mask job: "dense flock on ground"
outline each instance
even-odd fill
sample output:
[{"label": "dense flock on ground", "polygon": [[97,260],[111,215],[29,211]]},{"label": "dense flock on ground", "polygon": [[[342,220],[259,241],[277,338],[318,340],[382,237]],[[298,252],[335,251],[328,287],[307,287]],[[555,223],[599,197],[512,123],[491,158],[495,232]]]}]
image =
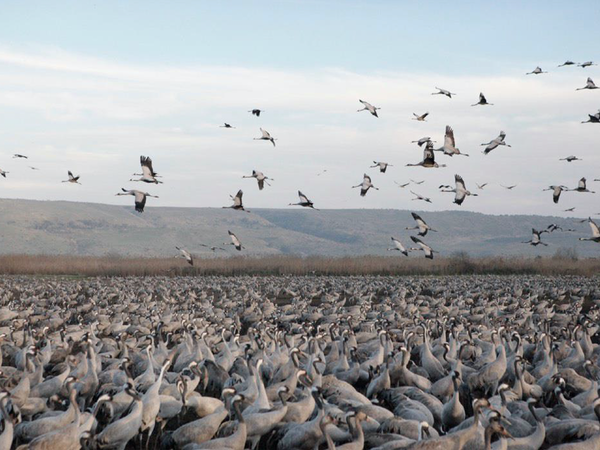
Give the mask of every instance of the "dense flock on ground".
[{"label": "dense flock on ground", "polygon": [[271,449],[536,449],[541,448],[600,449],[599,344],[600,282],[594,277],[487,276],[461,277],[239,277],[55,278],[3,277],[0,281],[1,413],[0,449],[20,448],[69,450],[82,448]]}]

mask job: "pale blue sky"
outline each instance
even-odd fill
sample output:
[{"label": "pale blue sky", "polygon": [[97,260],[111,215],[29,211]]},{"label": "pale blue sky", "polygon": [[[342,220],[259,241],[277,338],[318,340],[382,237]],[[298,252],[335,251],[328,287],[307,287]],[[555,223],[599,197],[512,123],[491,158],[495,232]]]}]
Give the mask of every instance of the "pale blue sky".
[{"label": "pale blue sky", "polygon": [[[286,207],[301,189],[321,208],[398,208],[467,209],[489,213],[533,213],[566,215],[562,210],[576,205],[575,215],[586,216],[600,212],[597,197],[567,192],[556,206],[542,189],[553,183],[574,187],[580,177],[600,178],[600,126],[579,124],[600,107],[600,91],[574,91],[590,76],[600,85],[600,68],[555,67],[567,59],[600,61],[600,2],[535,1],[531,2],[298,1],[43,1],[5,0],[0,3],[0,169],[9,171],[8,179],[0,179],[0,196],[130,204],[114,195],[121,187],[141,187],[128,181],[142,154],[153,157],[156,170],[164,175],[165,185],[142,187],[161,198],[149,200],[149,206],[224,206],[239,187],[245,190],[247,207]],[[437,156],[449,168],[431,171],[404,167],[421,159],[421,151],[409,141],[428,135],[441,142],[446,124],[454,127],[459,148],[473,156],[461,159]],[[455,172],[461,174],[472,191],[477,183],[490,182],[488,189],[458,207],[452,204],[452,195],[437,193],[437,185],[452,183]],[[435,200],[432,206],[412,201],[408,190],[399,190],[392,181],[405,182],[411,178],[427,180],[414,190]],[[512,149],[500,148],[484,158],[480,144],[497,136],[504,129]],[[255,168],[277,180],[260,194],[252,181],[240,179]],[[360,182],[364,173],[370,173],[380,190],[361,198],[349,187]],[[379,119],[357,112],[360,97],[382,108]],[[279,139],[274,150],[269,143],[253,141],[262,126]],[[83,186],[60,184],[69,169],[80,175]],[[384,176],[369,168],[374,159],[394,164]],[[458,93],[454,99],[430,95],[436,85]],[[482,90],[494,107],[471,107]],[[427,123],[411,121],[412,113],[431,112]],[[568,164],[557,160],[574,153],[586,161]],[[538,76],[524,76],[538,65],[551,73]],[[255,106],[266,110],[259,120],[246,112]],[[29,162],[11,159],[13,153],[30,154]],[[507,192],[499,184],[519,184],[516,190]],[[238,127],[234,130],[218,128],[225,121]],[[327,168],[327,176],[315,175]]]}]

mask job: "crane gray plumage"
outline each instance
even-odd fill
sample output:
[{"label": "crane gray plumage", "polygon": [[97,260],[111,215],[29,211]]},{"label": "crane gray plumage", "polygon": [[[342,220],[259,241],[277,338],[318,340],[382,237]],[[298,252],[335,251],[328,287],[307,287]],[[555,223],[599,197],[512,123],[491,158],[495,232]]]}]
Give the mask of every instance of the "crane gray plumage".
[{"label": "crane gray plumage", "polygon": [[570,60],[568,60],[566,61],[562,64],[556,67],[562,67],[566,66],[575,65],[576,63]]},{"label": "crane gray plumage", "polygon": [[449,190],[450,186],[440,186],[440,188],[445,188],[440,191],[443,192],[451,192],[455,193],[454,204],[461,205],[467,196],[478,196],[478,194],[471,193],[468,189],[467,191],[463,178],[457,174],[455,176],[455,188]]},{"label": "crane gray plumage", "polygon": [[568,187],[560,185],[552,185],[548,188],[543,190],[544,191],[549,191],[549,190],[553,191],[553,201],[556,205],[559,201],[560,196],[562,192],[563,191],[569,191]]},{"label": "crane gray plumage", "polygon": [[433,145],[433,141],[428,141],[425,148],[423,152],[423,159],[421,162],[414,164],[406,164],[406,166],[421,166],[425,168],[440,168],[447,166],[444,164],[438,164],[435,160]]},{"label": "crane gray plumage", "polygon": [[130,195],[134,196],[135,210],[141,213],[144,211],[145,204],[148,197],[159,198],[158,196],[155,196],[148,193],[137,190],[127,190],[122,188],[123,193],[117,193],[116,196]]},{"label": "crane gray plumage", "polygon": [[63,183],[67,183],[78,184],[82,184],[78,181],[80,177],[81,176],[77,176],[75,177],[71,171],[68,171],[68,180],[65,180],[61,182]]},{"label": "crane gray plumage", "polygon": [[499,136],[487,143],[482,143],[481,146],[485,145],[486,147],[483,152],[485,155],[489,154],[492,150],[496,149],[498,146],[503,145],[508,147],[512,146],[506,143],[505,142],[506,133],[502,130],[499,134]]},{"label": "crane gray plumage", "polygon": [[421,121],[423,122],[429,114],[429,112],[425,112],[424,114],[419,115],[415,113],[413,113],[414,117],[412,120]]},{"label": "crane gray plumage", "polygon": [[410,192],[416,197],[410,200],[420,200],[424,201],[428,203],[432,203],[431,199],[418,194],[411,190]]},{"label": "crane gray plumage", "polygon": [[274,141],[278,139],[272,137],[269,132],[261,128],[260,129],[262,136],[259,138],[253,138],[253,140],[265,140],[269,141],[273,144],[274,148],[276,145]]},{"label": "crane gray plumage", "polygon": [[356,188],[361,187],[360,196],[364,197],[367,193],[370,188],[372,188],[376,190],[380,190],[372,184],[371,177],[364,173],[363,177],[363,181],[359,185],[353,186],[352,187],[352,188]]},{"label": "crane gray plumage", "polygon": [[588,114],[588,118],[589,117],[587,121],[583,121],[580,123],[600,123],[600,109],[597,113],[593,114]]},{"label": "crane gray plumage", "polygon": [[487,102],[487,100],[483,93],[480,92],[479,97],[479,101],[475,104],[470,105],[472,106],[485,105],[487,105],[493,106],[493,104]]},{"label": "crane gray plumage", "polygon": [[597,64],[592,61],[586,61],[586,62],[578,64],[577,65],[578,67],[585,68],[590,66],[597,65]]},{"label": "crane gray plumage", "polygon": [[588,76],[587,81],[585,86],[581,88],[577,88],[576,90],[583,90],[587,89],[591,90],[598,89],[593,80],[589,77]]},{"label": "crane gray plumage", "polygon": [[588,222],[591,229],[592,235],[591,237],[585,238],[579,238],[580,241],[592,241],[598,243],[600,243],[600,229],[596,223],[590,218],[588,218]]},{"label": "crane gray plumage", "polygon": [[394,247],[386,249],[389,251],[398,251],[406,256],[408,256],[408,251],[403,245],[400,241],[392,236],[391,240],[394,245]]},{"label": "crane gray plumage", "polygon": [[175,246],[176,249],[181,253],[181,257],[182,257],[192,266],[194,266],[194,262],[193,257],[190,252],[189,253],[186,249]]},{"label": "crane gray plumage", "polygon": [[378,110],[382,109],[374,106],[368,102],[359,99],[359,102],[363,104],[365,106],[361,109],[356,111],[358,112],[362,112],[361,111],[367,110],[374,116],[378,118],[377,110]]},{"label": "crane gray plumage", "polygon": [[411,212],[412,218],[416,221],[417,225],[416,227],[407,227],[406,230],[418,230],[418,235],[423,237],[427,235],[428,231],[437,232],[437,230],[432,229],[419,215],[413,212]]},{"label": "crane gray plumage", "polygon": [[378,167],[381,173],[386,173],[387,168],[389,167],[393,167],[393,165],[386,163],[388,162],[383,162],[373,161],[374,165],[373,166],[369,166],[370,168],[374,168]]},{"label": "crane gray plumage", "polygon": [[546,246],[549,245],[541,241],[541,234],[548,231],[546,230],[539,231],[533,228],[532,229],[532,239],[529,241],[525,241],[521,243],[526,243],[532,245],[532,246],[536,246],[541,245]]},{"label": "crane gray plumage", "polygon": [[410,236],[411,240],[419,246],[418,248],[413,248],[410,250],[420,250],[424,252],[425,253],[425,257],[429,259],[433,259],[433,255],[435,251],[428,245],[418,238],[414,236]]},{"label": "crane gray plumage", "polygon": [[298,196],[300,200],[300,202],[296,203],[290,203],[289,206],[299,206],[311,208],[317,210],[319,209],[314,208],[314,203],[306,196],[300,191],[298,191]]},{"label": "crane gray plumage", "polygon": [[565,158],[561,158],[558,160],[570,162],[574,161],[578,161],[583,160],[573,155],[571,155]]},{"label": "crane gray plumage", "polygon": [[266,180],[274,181],[273,179],[266,176],[261,172],[256,170],[252,170],[252,175],[248,176],[244,176],[241,178],[256,178],[256,179],[258,183],[259,190],[263,190],[265,182],[268,186],[272,186]]},{"label": "crane gray plumage", "polygon": [[435,142],[437,141],[432,141],[430,137],[423,137],[418,140],[414,141],[411,141],[411,143],[418,143],[416,144],[420,147],[425,144],[429,142]]},{"label": "crane gray plumage", "polygon": [[219,127],[233,129],[237,128],[235,127],[234,127],[228,123],[223,123],[225,124]]},{"label": "crane gray plumage", "polygon": [[449,156],[460,155],[465,156],[469,156],[468,154],[464,154],[460,152],[459,148],[456,147],[456,143],[454,133],[452,127],[447,125],[445,131],[444,141],[444,145],[434,151],[440,151]]},{"label": "crane gray plumage", "polygon": [[0,168],[0,175],[4,177],[5,178],[6,178],[6,174],[10,173],[7,171],[1,170]]},{"label": "crane gray plumage", "polygon": [[13,157],[13,159],[16,158],[28,159],[28,156],[27,156],[20,154],[14,154]]},{"label": "crane gray plumage", "polygon": [[235,196],[230,196],[233,201],[233,205],[232,205],[228,207],[222,207],[225,208],[230,208],[235,210],[239,210],[247,212],[250,212],[246,210],[245,211],[243,204],[243,191],[240,189]]},{"label": "crane gray plumage", "polygon": [[432,95],[444,95],[448,97],[448,98],[452,98],[452,95],[458,95],[455,93],[451,93],[450,91],[436,87],[434,88],[438,90],[439,91],[431,94]]},{"label": "crane gray plumage", "polygon": [[533,74],[537,75],[545,73],[549,73],[545,71],[543,71],[538,65],[532,72],[526,73],[526,75]]},{"label": "crane gray plumage", "polygon": [[571,191],[585,193],[595,193],[595,191],[591,191],[587,189],[586,179],[587,178],[583,177],[579,180],[577,188],[571,189],[569,190]]},{"label": "crane gray plumage", "polygon": [[151,158],[146,156],[141,155],[140,158],[140,163],[142,170],[142,174],[132,174],[135,176],[141,176],[141,179],[130,179],[130,181],[135,181],[149,183],[158,184],[163,182],[157,180],[158,173],[154,172]]},{"label": "crane gray plumage", "polygon": [[408,186],[409,184],[410,186],[410,182],[405,183],[401,184],[396,181],[393,182],[400,188],[404,188]]},{"label": "crane gray plumage", "polygon": [[225,243],[222,245],[233,245],[237,251],[240,251],[246,247],[243,247],[243,246],[241,242],[235,234],[228,230],[228,233],[230,237],[231,241],[231,243]]}]

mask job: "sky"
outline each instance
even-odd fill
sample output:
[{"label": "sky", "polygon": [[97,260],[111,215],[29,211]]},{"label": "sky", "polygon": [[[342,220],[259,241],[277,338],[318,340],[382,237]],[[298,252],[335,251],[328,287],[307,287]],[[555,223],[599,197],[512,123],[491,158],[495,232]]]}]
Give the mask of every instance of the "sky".
[{"label": "sky", "polygon": [[[467,210],[495,214],[543,214],[586,217],[600,212],[600,168],[600,125],[580,123],[600,108],[600,90],[575,91],[590,77],[600,83],[600,67],[556,67],[567,60],[600,62],[600,2],[516,1],[483,2],[345,1],[68,1],[6,0],[0,3],[0,168],[9,174],[0,180],[0,197],[94,202],[129,205],[133,199],[114,196],[122,188],[138,188],[160,197],[148,200],[148,206],[218,207],[231,205],[229,196],[243,188],[246,208],[285,208],[296,201],[299,189],[320,208],[383,208],[433,210]],[[446,168],[428,169],[405,166],[422,160],[422,150],[410,141],[429,135],[441,145],[446,124],[453,127],[458,148],[470,157],[435,155]],[[128,181],[139,171],[139,155],[151,156],[164,184],[156,186]],[[461,207],[453,204],[453,194],[439,193],[440,184],[451,184],[458,173],[477,197],[467,198]],[[582,176],[597,194],[564,192],[557,206],[543,189],[555,183],[574,188]],[[495,138],[502,129],[511,148],[501,147],[484,157],[481,144]],[[260,193],[254,180],[241,178],[256,169],[275,180]],[[351,186],[359,184],[367,172],[377,188],[362,198]],[[360,98],[382,108],[377,119],[361,109]],[[252,139],[260,136],[260,126],[277,138],[276,145]],[[451,99],[431,94],[438,86],[458,94]],[[68,169],[80,176],[81,186],[65,183]],[[392,165],[384,175],[369,165],[382,160]],[[432,199],[432,204],[412,200],[410,189]],[[481,91],[494,106],[474,106]],[[584,160],[569,163],[558,160],[571,154]],[[396,186],[412,180],[426,182],[402,189]],[[258,119],[247,112],[255,107],[265,111]],[[538,66],[549,74],[524,75]],[[410,120],[428,110],[427,122]],[[14,153],[26,154],[30,159],[12,159]],[[518,185],[510,192],[500,185]],[[225,121],[236,128],[220,128]],[[482,191],[476,184],[489,183]]]}]

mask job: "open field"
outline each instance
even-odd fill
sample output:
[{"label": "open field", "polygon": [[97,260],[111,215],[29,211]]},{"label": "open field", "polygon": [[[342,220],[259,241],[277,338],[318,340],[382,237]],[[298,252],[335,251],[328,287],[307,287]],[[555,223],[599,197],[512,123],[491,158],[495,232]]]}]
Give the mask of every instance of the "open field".
[{"label": "open field", "polygon": [[407,275],[510,274],[571,275],[591,276],[600,273],[600,259],[575,259],[566,257],[532,258],[515,257],[471,258],[462,253],[454,256],[429,260],[422,258],[386,257],[375,256],[330,258],[326,257],[304,257],[285,256],[196,259],[194,267],[189,266],[183,259],[167,258],[82,257],[35,255],[0,255],[0,274],[112,276],[205,275]]}]

